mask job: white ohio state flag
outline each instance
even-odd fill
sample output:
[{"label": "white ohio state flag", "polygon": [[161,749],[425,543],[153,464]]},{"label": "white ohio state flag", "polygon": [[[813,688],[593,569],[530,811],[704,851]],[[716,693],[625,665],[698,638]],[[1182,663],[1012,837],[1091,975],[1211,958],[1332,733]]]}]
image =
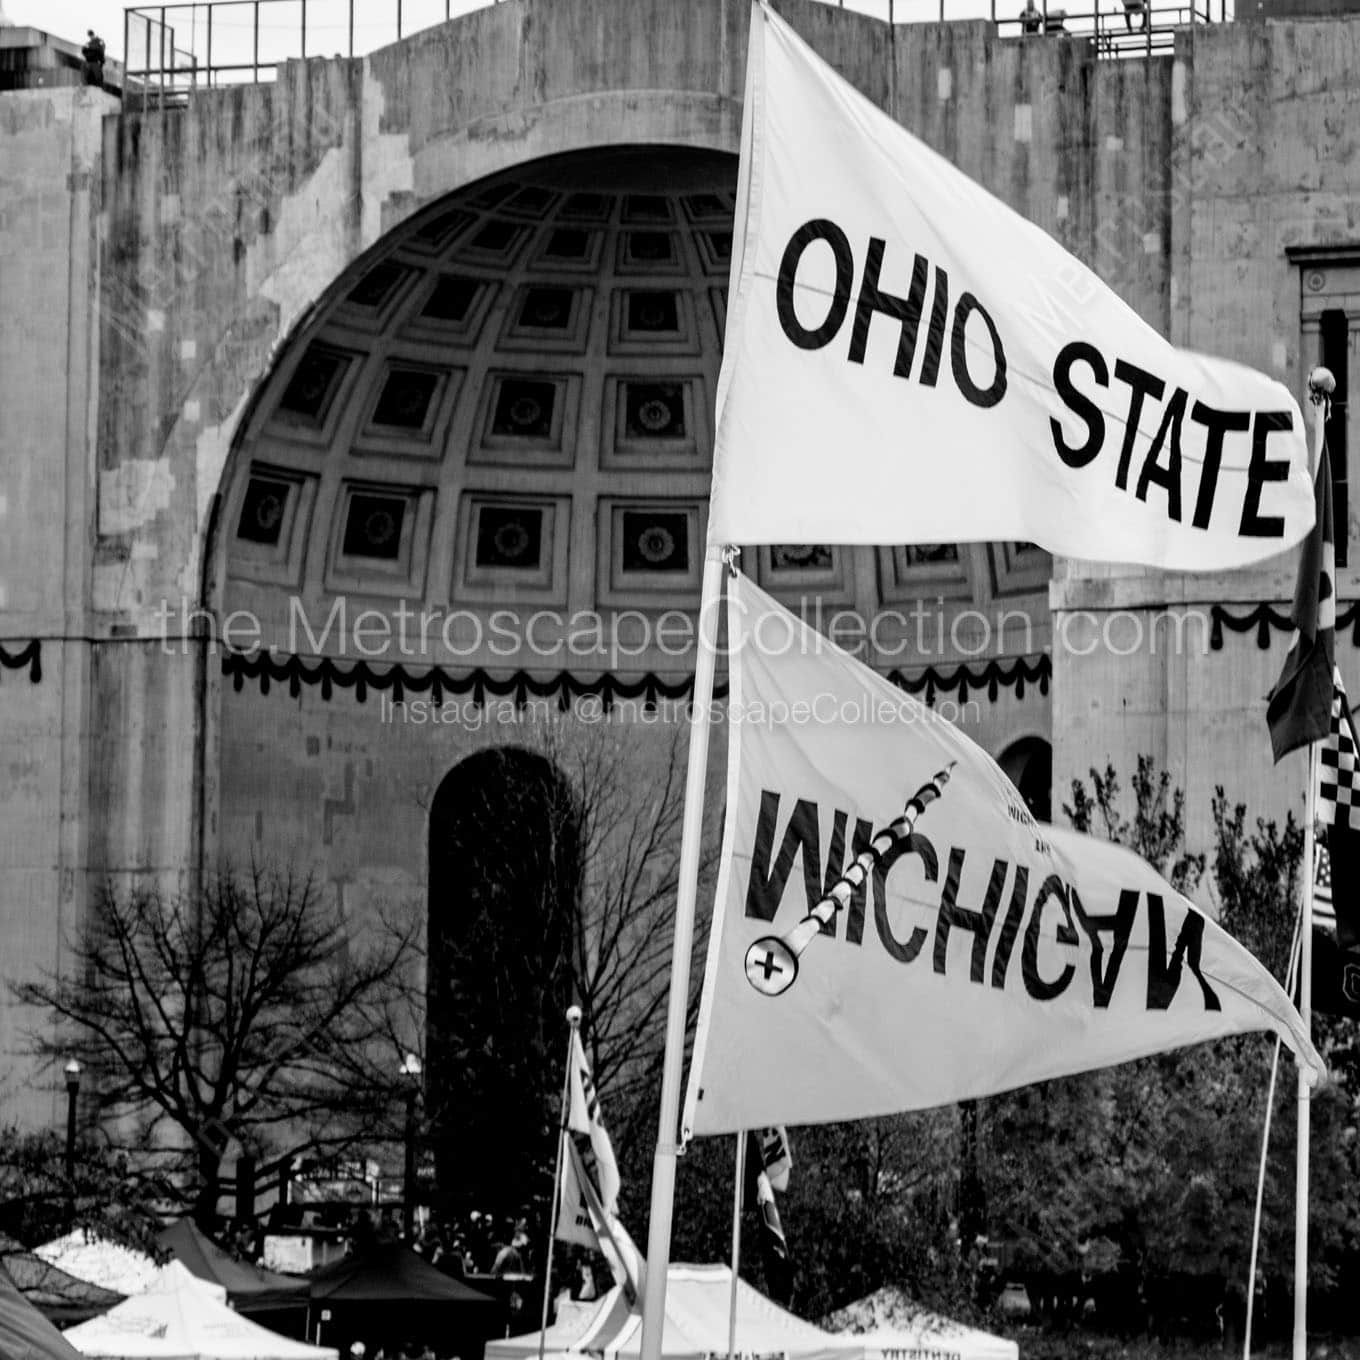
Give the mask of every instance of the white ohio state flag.
[{"label": "white ohio state flag", "polygon": [[1031,541],[1062,555],[1191,570],[1230,568],[1267,558],[1301,541],[1314,522],[1314,502],[1301,409],[1283,384],[1240,364],[1176,349],[1052,237],[999,201],[888,117],[822,62],[771,9],[753,4],[728,317],[720,381],[708,539],[713,544]]},{"label": "white ohio state flag", "polygon": [[686,1136],[871,1117],[977,1097],[1222,1036],[1262,1029],[1278,1034],[1317,1076],[1323,1065],[1287,995],[1257,960],[1129,850],[1036,822],[996,763],[960,731],[820,636],[743,578],[729,580],[730,695],[727,811],[714,919],[684,1119]]}]

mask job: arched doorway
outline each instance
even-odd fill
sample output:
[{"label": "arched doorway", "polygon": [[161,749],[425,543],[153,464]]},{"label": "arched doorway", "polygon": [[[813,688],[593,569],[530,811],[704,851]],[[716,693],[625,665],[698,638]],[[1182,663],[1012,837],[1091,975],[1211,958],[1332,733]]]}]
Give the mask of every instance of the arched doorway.
[{"label": "arched doorway", "polygon": [[442,780],[432,803],[429,828],[429,881],[426,1098],[440,1202],[449,1209],[520,1216],[550,1194],[555,1130],[565,1048],[564,1010],[571,1003],[581,859],[579,810],[567,782],[547,759],[518,748],[495,748],[467,757]]},{"label": "arched doorway", "polygon": [[1003,771],[1015,784],[1032,815],[1040,822],[1050,822],[1052,811],[1052,749],[1048,742],[1038,737],[1026,737],[1015,742],[1003,752],[998,761]]}]

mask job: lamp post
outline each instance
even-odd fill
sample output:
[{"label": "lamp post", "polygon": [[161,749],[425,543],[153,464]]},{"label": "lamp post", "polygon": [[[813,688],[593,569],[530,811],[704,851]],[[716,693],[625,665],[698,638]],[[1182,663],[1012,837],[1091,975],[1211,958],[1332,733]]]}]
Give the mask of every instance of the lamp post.
[{"label": "lamp post", "polygon": [[421,1061],[415,1053],[407,1052],[403,1058],[400,1071],[406,1086],[405,1154],[403,1200],[403,1238],[409,1244],[413,1238],[414,1224],[414,1206],[416,1187],[416,1111],[423,1069]]},{"label": "lamp post", "polygon": [[64,1065],[64,1072],[68,1097],[67,1108],[67,1122],[65,1152],[65,1169],[68,1180],[74,1177],[77,1100],[82,1068],[78,1060],[73,1057]]}]

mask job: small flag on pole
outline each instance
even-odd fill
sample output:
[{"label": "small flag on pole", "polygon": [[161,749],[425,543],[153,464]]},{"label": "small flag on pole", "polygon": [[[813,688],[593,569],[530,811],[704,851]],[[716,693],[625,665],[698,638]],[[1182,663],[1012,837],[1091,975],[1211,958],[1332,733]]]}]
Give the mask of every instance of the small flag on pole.
[{"label": "small flag on pole", "polygon": [[1301,556],[1291,617],[1295,632],[1279,680],[1269,698],[1267,717],[1275,760],[1296,749],[1327,737],[1333,703],[1334,637],[1336,611],[1334,533],[1331,474],[1328,453],[1324,443],[1315,479],[1316,519]]},{"label": "small flag on pole", "polygon": [[608,1263],[616,1283],[623,1289],[631,1304],[641,1295],[644,1259],[617,1216],[620,1178],[610,1139],[604,1126],[591,1071],[578,1032],[573,1032],[569,1062],[565,1148],[562,1166],[557,1238],[599,1250]]},{"label": "small flag on pole", "polygon": [[777,1176],[780,1190],[786,1188],[791,1164],[786,1135],[781,1127],[748,1132],[745,1165],[744,1209],[758,1211],[767,1291],[775,1301],[787,1306],[792,1298],[792,1263],[774,1192]]}]

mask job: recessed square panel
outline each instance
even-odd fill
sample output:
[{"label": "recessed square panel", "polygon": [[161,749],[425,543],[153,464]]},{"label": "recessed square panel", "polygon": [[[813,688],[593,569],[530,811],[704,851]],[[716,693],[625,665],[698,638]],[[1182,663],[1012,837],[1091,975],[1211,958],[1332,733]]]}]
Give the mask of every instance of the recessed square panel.
[{"label": "recessed square panel", "polygon": [[489,219],[472,229],[464,239],[457,253],[458,258],[480,263],[505,265],[512,262],[527,237],[529,230],[526,226],[498,219]]},{"label": "recessed square panel", "polygon": [[420,431],[427,428],[432,419],[433,410],[441,379],[439,372],[395,366],[389,369],[371,418],[372,424],[405,431]]},{"label": "recessed square panel", "polygon": [[570,500],[564,496],[522,496],[470,491],[460,498],[452,597],[460,601],[534,601],[546,604],[565,604],[567,589],[567,557]]},{"label": "recessed square panel", "polygon": [[355,438],[353,450],[356,455],[384,454],[428,459],[443,453],[444,436],[465,371],[441,368],[408,359],[397,352],[387,362],[378,377],[366,416]]},{"label": "recessed square panel", "polygon": [[412,234],[411,243],[420,251],[442,251],[476,218],[474,213],[462,208],[451,208],[431,218]]},{"label": "recessed square panel", "polygon": [[755,550],[755,573],[759,583],[777,597],[787,602],[810,599],[837,606],[851,603],[852,597],[848,582],[849,555],[847,550],[830,545],[789,545],[763,545]]},{"label": "recessed square panel", "polygon": [[697,502],[673,500],[631,501],[604,499],[600,507],[601,542],[600,551],[602,603],[625,603],[632,600],[661,604],[693,602],[690,597],[699,587],[701,508]]},{"label": "recessed square panel", "polygon": [[511,303],[504,332],[499,343],[502,349],[577,354],[584,354],[590,318],[591,289],[544,283],[525,286],[519,289]]},{"label": "recessed square panel", "polygon": [[422,589],[433,511],[433,491],[375,483],[343,483],[335,505],[331,555],[325,583],[329,590],[388,595],[406,595]]},{"label": "recessed square panel", "polygon": [[730,223],[733,217],[733,210],[729,201],[723,196],[715,192],[687,194],[683,199],[687,216],[696,223]]},{"label": "recessed square panel", "polygon": [[502,207],[504,211],[540,219],[547,214],[560,196],[554,191],[540,186],[526,186],[504,201]]},{"label": "recessed square panel", "polygon": [[686,435],[684,384],[627,380],[623,382],[624,405],[624,433],[629,441],[653,439],[684,439]]},{"label": "recessed square panel", "polygon": [[349,497],[341,550],[344,557],[396,562],[400,558],[403,526],[408,507],[407,498],[355,492]]},{"label": "recessed square panel", "polygon": [[690,568],[690,548],[688,538],[689,517],[682,511],[669,511],[657,509],[637,510],[624,509],[621,513],[620,565],[624,573],[647,572],[688,572]]},{"label": "recessed square panel", "polygon": [[557,220],[599,223],[607,221],[611,218],[615,200],[612,196],[593,192],[575,192],[567,196],[557,214]]},{"label": "recessed square panel", "polygon": [[829,545],[771,545],[769,549],[769,562],[771,574],[778,575],[794,572],[821,571],[830,570],[834,561],[834,549]]},{"label": "recessed square panel", "polygon": [[255,463],[251,468],[235,514],[235,533],[229,545],[231,572],[246,579],[281,585],[298,586],[318,479],[305,473]]},{"label": "recessed square panel", "polygon": [[504,372],[488,374],[475,429],[479,432],[468,452],[468,463],[507,466],[571,467],[573,461],[580,381],[575,375],[551,375],[538,372]]},{"label": "recessed square panel", "polygon": [[309,347],[288,380],[280,399],[277,414],[294,423],[303,423],[319,428],[325,423],[342,383],[354,360],[354,355],[313,342]]},{"label": "recessed square panel", "polygon": [[990,544],[994,591],[999,596],[1014,595],[1046,590],[1052,574],[1052,555],[1036,544],[1007,542]]},{"label": "recessed square panel", "polygon": [[543,251],[543,259],[567,262],[585,262],[590,256],[592,242],[595,234],[583,228],[569,227],[556,227],[550,232]]},{"label": "recessed square panel", "polygon": [[732,230],[712,229],[705,228],[696,232],[694,236],[704,268],[707,272],[727,274],[730,270],[733,238]]},{"label": "recessed square panel", "polygon": [[716,338],[720,351],[724,344],[727,312],[727,287],[716,287],[710,289],[708,294],[716,333]]},{"label": "recessed square panel", "polygon": [[278,545],[282,540],[289,497],[293,492],[295,483],[262,475],[251,475],[248,481],[237,529],[237,537],[251,543],[269,547]]},{"label": "recessed square panel", "polygon": [[610,353],[642,356],[659,355],[697,355],[699,351],[693,298],[688,289],[643,287],[619,289],[612,295],[610,338]]},{"label": "recessed square panel", "polygon": [[469,345],[475,342],[497,293],[497,284],[492,280],[455,272],[442,272],[427,280],[423,293],[405,324],[403,333],[422,339]]},{"label": "recessed square panel", "polygon": [[463,324],[470,315],[482,285],[479,280],[452,274],[444,274],[439,277],[420,310],[420,318],[446,324]]},{"label": "recessed square panel", "polygon": [[702,416],[696,394],[703,390],[701,377],[657,377],[607,376],[602,415],[612,414],[612,421],[601,428],[601,466],[698,471],[703,466],[708,440],[700,438]]},{"label": "recessed square panel", "polygon": [[368,310],[378,310],[389,301],[407,277],[409,271],[394,261],[384,261],[371,268],[348,293],[345,298],[345,303]]},{"label": "recessed square panel", "polygon": [[527,440],[545,440],[551,437],[558,389],[554,383],[535,379],[507,378],[501,380],[494,404],[491,429],[491,434]]},{"label": "recessed square panel", "polygon": [[889,603],[932,595],[941,595],[952,598],[964,597],[972,594],[967,556],[956,544],[917,544],[877,549],[881,597]]},{"label": "recessed square panel", "polygon": [[502,180],[485,186],[473,194],[469,201],[477,207],[492,208],[503,202],[519,190],[520,186],[511,180]]},{"label": "recessed square panel", "polygon": [[684,269],[678,238],[675,233],[657,229],[629,229],[620,232],[618,267],[620,272],[635,274],[680,274]]},{"label": "recessed square panel", "polygon": [[667,223],[674,219],[671,204],[665,196],[648,194],[630,194],[625,196],[621,220],[627,224]]},{"label": "recessed square panel", "polygon": [[540,505],[518,504],[502,505],[488,504],[479,507],[476,515],[474,535],[474,560],[477,567],[520,571],[540,569],[543,561],[545,508]]},{"label": "recessed square panel", "polygon": [[674,290],[630,290],[626,296],[626,331],[638,335],[660,335],[669,336],[678,334],[680,327],[678,298]]}]

